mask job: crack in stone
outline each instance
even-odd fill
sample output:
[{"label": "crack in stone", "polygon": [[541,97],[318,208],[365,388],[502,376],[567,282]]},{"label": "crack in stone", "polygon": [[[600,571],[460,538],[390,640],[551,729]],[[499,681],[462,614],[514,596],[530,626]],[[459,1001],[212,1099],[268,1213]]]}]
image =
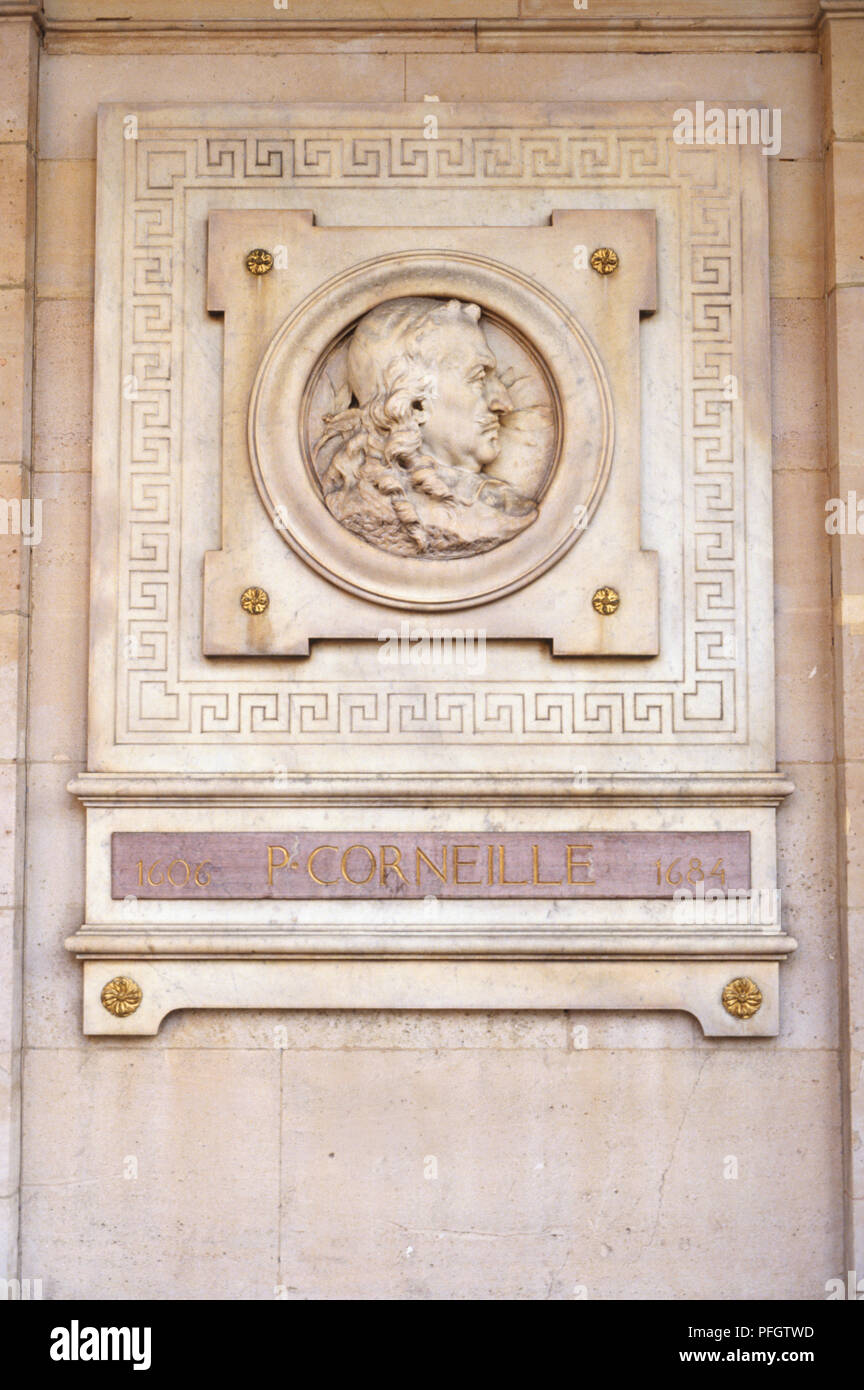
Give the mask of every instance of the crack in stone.
[{"label": "crack in stone", "polygon": [[704,1055],[685,1103],[680,1121],[673,1140],[668,1161],[663,1170],[659,1186],[658,1199],[654,1220],[648,1240],[640,1248],[640,1255],[652,1246],[656,1235],[661,1216],[667,1177],[673,1162],[680,1137],[704,1070],[712,1055],[710,1052]]}]

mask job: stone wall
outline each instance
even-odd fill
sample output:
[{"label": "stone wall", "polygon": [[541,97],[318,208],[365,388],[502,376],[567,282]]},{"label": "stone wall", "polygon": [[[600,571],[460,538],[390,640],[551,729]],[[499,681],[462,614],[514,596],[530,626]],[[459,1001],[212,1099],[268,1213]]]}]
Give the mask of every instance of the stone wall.
[{"label": "stone wall", "polygon": [[[825,1281],[855,1267],[852,1217],[853,1143],[851,1018],[860,1017],[860,882],[860,720],[851,716],[862,637],[860,538],[841,538],[833,572],[824,501],[864,483],[855,354],[861,356],[861,142],[864,137],[864,14],[826,4],[819,29],[798,0],[759,5],[758,27],[743,3],[650,6],[656,24],[634,30],[638,6],[614,0],[575,18],[568,0],[476,0],[388,4],[386,25],[372,3],[296,4],[282,29],[267,4],[50,2],[44,6],[0,5],[1,147],[0,330],[5,414],[0,455],[4,496],[29,486],[43,504],[40,544],[5,548],[2,573],[3,723],[0,776],[11,863],[26,867],[2,905],[2,984],[12,1025],[2,1042],[12,1080],[22,1051],[19,1276],[43,1279],[46,1297],[419,1298],[823,1298]],[[800,946],[784,969],[780,1037],[746,1042],[707,1040],[686,1014],[209,1012],[170,1015],[156,1039],[102,1040],[81,1035],[79,967],[62,944],[84,919],[84,813],[65,785],[86,763],[96,105],[109,101],[400,101],[444,100],[727,100],[782,109],[783,151],[769,163],[773,398],[778,762],[797,787],[778,815],[784,923]],[[4,1153],[10,1251],[15,1248],[17,1143],[15,1095]],[[31,314],[36,313],[31,453],[29,375]],[[673,17],[701,11],[712,23],[687,31]],[[25,714],[16,729],[13,711],[29,665]]]}]

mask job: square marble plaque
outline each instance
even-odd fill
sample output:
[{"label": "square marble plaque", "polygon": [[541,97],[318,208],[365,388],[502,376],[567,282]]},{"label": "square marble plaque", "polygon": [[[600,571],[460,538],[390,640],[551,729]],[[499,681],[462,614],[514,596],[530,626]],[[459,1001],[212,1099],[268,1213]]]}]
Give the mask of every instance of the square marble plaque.
[{"label": "square marble plaque", "polygon": [[[623,211],[553,211],[548,223],[533,227],[484,227],[480,254],[476,227],[321,227],[310,212],[213,212],[208,234],[208,307],[225,315],[222,480],[222,549],[206,555],[203,647],[208,655],[308,655],[310,638],[375,639],[389,628],[446,634],[455,627],[483,633],[484,640],[547,639],[555,654],[657,655],[657,556],[640,550],[641,465],[639,320],[656,305],[654,214]],[[359,416],[347,364],[364,353],[362,377],[391,380],[397,410],[409,379],[436,401],[447,375],[437,369],[436,353],[466,350],[451,391],[459,407],[443,426],[444,442],[472,449],[472,342],[493,354],[477,399],[498,453],[479,472],[382,463],[382,452],[403,433],[424,462],[432,456],[421,424],[414,447],[411,427],[427,406],[380,426],[370,443],[370,420]],[[400,345],[408,333],[384,333],[373,324],[438,312],[440,325],[415,332],[430,363]],[[344,424],[328,449],[328,420],[344,392]],[[402,480],[430,474],[433,487],[451,489],[444,499]],[[242,607],[241,596],[252,587],[266,594],[266,610]],[[245,263],[249,252],[271,257],[271,269],[252,274]],[[273,528],[286,544],[275,556],[269,546]],[[614,270],[604,273],[603,250],[614,251]],[[612,602],[593,601],[596,593],[612,589]],[[380,416],[389,404],[378,392],[375,408]]]}]

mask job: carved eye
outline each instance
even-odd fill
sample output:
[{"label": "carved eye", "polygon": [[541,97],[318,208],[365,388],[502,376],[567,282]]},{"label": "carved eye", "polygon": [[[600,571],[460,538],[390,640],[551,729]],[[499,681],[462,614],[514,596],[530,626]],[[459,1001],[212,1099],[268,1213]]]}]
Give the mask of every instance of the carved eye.
[{"label": "carved eye", "polygon": [[421,398],[417,398],[412,401],[411,405],[414,410],[422,411],[424,407],[424,402]]}]

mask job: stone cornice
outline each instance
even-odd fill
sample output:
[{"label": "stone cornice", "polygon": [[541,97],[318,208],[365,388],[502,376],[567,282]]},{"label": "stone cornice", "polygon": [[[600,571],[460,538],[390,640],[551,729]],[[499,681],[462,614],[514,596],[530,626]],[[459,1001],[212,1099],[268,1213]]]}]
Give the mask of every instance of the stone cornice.
[{"label": "stone cornice", "polygon": [[733,51],[816,51],[818,30],[824,18],[844,18],[861,12],[848,7],[773,18],[755,16],[743,19],[630,18],[473,20],[369,20],[335,21],[246,20],[156,21],[108,18],[89,21],[40,18],[48,50],[55,52],[295,52],[314,51],[345,52],[383,51],[392,52],[460,51],[490,53],[592,52],[653,53]]},{"label": "stone cornice", "polygon": [[454,18],[451,5],[421,0],[413,8],[422,12],[416,19],[402,15],[382,19],[374,7],[357,0],[357,17],[328,17],[326,2],[311,17],[291,18],[288,11],[274,11],[269,17],[259,0],[231,5],[165,5],[92,3],[90,15],[84,6],[49,3],[47,8],[38,0],[0,0],[0,18],[33,17],[54,41],[69,42],[82,37],[137,36],[139,40],[221,35],[241,40],[258,37],[307,44],[314,40],[339,44],[373,39],[390,40],[474,38],[478,47],[535,50],[545,47],[571,49],[598,47],[605,37],[617,47],[630,48],[634,39],[653,49],[668,38],[677,46],[686,38],[699,48],[741,40],[747,36],[773,35],[782,40],[814,33],[826,19],[864,17],[864,0],[776,0],[761,14],[742,0],[726,0],[722,5],[701,0],[682,0],[677,5],[647,6],[644,0],[620,0],[593,13],[589,8],[568,15],[565,7],[539,0],[522,0],[515,15],[506,0],[498,7],[477,3],[485,13],[472,16],[469,5],[459,5],[460,15]]},{"label": "stone cornice", "polygon": [[42,3],[20,3],[15,0],[0,0],[0,20],[9,19],[32,18],[43,32],[45,28],[45,18]]},{"label": "stone cornice", "polygon": [[360,805],[407,806],[487,804],[522,805],[695,805],[776,806],[795,789],[793,783],[780,773],[710,773],[588,775],[576,783],[571,775],[396,774],[364,775],[291,774],[286,776],[194,773],[150,774],[82,773],[67,788],[88,806],[219,805],[231,806],[290,805]]}]

